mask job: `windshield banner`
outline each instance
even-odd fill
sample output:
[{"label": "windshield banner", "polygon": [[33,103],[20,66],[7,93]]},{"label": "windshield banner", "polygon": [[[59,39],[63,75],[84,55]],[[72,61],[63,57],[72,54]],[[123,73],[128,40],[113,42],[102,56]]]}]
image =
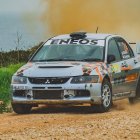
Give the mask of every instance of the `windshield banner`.
[{"label": "windshield banner", "polygon": [[91,45],[104,46],[105,44],[105,40],[101,40],[87,39],[52,39],[54,40],[50,40],[44,45],[65,45],[70,44],[77,45],[75,44],[84,45]]}]

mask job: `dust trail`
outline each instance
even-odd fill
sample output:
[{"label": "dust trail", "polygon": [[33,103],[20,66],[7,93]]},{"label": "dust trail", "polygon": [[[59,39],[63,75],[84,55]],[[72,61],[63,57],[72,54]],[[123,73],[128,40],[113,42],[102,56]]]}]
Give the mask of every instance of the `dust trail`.
[{"label": "dust trail", "polygon": [[129,99],[123,99],[125,100],[115,101],[113,104],[113,108],[112,106],[113,111],[118,111],[116,110],[121,111],[121,110],[124,111],[139,111],[140,109],[140,101],[139,100],[134,104],[130,104],[128,100]]},{"label": "dust trail", "polygon": [[130,39],[136,41],[140,40],[140,17],[138,13],[140,13],[140,7],[139,9],[140,1],[138,0],[107,0],[108,1],[101,0],[95,1],[97,0],[86,0],[88,1],[82,0],[41,0],[43,6],[45,10],[44,11],[41,15],[40,19],[43,24],[46,31],[46,36],[50,35],[54,35],[72,32],[75,31],[82,31],[95,32],[98,25],[99,29],[99,32],[104,32],[120,34],[127,36]]}]

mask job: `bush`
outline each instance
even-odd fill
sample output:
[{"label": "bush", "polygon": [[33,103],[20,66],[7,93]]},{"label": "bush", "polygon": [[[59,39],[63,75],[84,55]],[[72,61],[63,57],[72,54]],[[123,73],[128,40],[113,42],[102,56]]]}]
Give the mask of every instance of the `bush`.
[{"label": "bush", "polygon": [[10,85],[12,76],[17,70],[17,69],[23,65],[23,63],[19,63],[21,64],[8,65],[10,66],[4,68],[0,68],[0,100],[1,100],[5,103],[3,104],[8,104],[10,101]]}]

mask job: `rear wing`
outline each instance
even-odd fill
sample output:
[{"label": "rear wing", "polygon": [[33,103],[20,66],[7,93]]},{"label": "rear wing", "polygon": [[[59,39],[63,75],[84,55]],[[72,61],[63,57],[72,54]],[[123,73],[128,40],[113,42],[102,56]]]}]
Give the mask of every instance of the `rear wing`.
[{"label": "rear wing", "polygon": [[133,50],[136,54],[140,54],[140,43],[130,42],[129,43],[130,45]]},{"label": "rear wing", "polygon": [[136,45],[138,43],[133,42],[129,42],[130,45]]},{"label": "rear wing", "polygon": [[136,42],[129,42],[129,44],[131,47],[134,53],[136,54]]}]

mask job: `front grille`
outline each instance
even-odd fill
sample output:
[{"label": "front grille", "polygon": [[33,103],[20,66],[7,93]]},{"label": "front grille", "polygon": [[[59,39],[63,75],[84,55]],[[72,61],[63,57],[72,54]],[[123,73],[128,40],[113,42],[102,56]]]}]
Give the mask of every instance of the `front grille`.
[{"label": "front grille", "polygon": [[67,82],[70,78],[29,78],[30,83],[35,84],[63,84]]},{"label": "front grille", "polygon": [[[36,99],[63,99],[64,97],[64,91],[62,90],[33,90],[33,98]],[[74,92],[75,96],[73,97],[89,97],[90,96],[90,92],[86,90],[75,90]]]},{"label": "front grille", "polygon": [[62,97],[61,98],[62,94],[62,91],[60,90],[54,90],[56,91],[52,90],[33,90],[33,98],[36,99],[61,99]]}]

